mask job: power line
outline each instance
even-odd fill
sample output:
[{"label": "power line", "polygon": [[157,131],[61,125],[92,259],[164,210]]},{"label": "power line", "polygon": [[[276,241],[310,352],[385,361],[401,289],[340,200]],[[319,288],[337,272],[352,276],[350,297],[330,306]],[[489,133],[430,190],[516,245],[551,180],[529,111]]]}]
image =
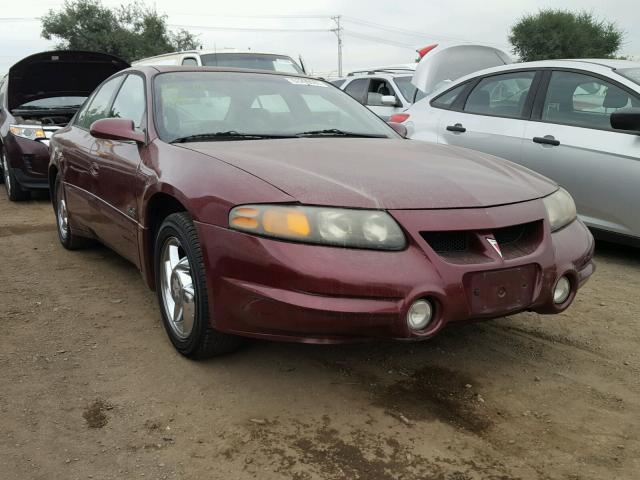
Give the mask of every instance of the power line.
[{"label": "power line", "polygon": [[365,34],[344,29],[344,31],[347,36],[349,36],[378,43],[397,47],[410,49],[415,51],[415,45],[412,45],[395,41],[394,40],[382,39],[378,37]]},{"label": "power line", "polygon": [[324,33],[331,31],[328,29],[289,28],[271,28],[249,27],[230,27],[208,26],[187,25],[175,24],[168,24],[167,26],[172,28],[195,29],[221,31],[230,31],[253,32],[326,32]]}]

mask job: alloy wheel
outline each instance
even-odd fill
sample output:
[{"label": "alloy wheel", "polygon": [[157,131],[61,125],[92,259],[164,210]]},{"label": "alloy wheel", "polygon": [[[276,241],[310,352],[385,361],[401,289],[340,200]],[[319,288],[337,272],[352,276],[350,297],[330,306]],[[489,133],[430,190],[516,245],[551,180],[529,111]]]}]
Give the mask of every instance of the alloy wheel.
[{"label": "alloy wheel", "polygon": [[161,294],[166,315],[173,333],[179,338],[183,340],[189,337],[193,329],[195,318],[195,289],[189,260],[184,249],[177,238],[172,236],[166,239],[162,247],[160,263]]},{"label": "alloy wheel", "polygon": [[9,196],[11,195],[11,188],[12,190],[11,180],[8,163],[6,155],[4,151],[2,151],[2,162],[3,172],[5,187]]},{"label": "alloy wheel", "polygon": [[68,221],[68,212],[64,195],[62,184],[58,184],[56,191],[57,207],[57,222],[60,236],[63,241],[66,240],[69,232]]}]

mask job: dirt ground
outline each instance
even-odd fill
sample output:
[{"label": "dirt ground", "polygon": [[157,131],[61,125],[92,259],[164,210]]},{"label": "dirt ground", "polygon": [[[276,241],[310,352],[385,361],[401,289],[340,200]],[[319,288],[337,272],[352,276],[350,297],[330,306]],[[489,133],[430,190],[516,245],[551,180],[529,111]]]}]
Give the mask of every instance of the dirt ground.
[{"label": "dirt ground", "polygon": [[11,205],[1,190],[0,213],[0,479],[28,479],[368,479],[498,480],[519,479],[639,479],[640,471],[640,251],[602,244],[597,249],[598,270],[566,314],[555,316],[526,314],[450,329],[427,343],[375,343],[332,347],[252,342],[236,354],[195,364],[174,352],[162,328],[154,294],[146,289],[137,270],[103,246],[70,253],[58,245],[51,206],[46,199]]}]

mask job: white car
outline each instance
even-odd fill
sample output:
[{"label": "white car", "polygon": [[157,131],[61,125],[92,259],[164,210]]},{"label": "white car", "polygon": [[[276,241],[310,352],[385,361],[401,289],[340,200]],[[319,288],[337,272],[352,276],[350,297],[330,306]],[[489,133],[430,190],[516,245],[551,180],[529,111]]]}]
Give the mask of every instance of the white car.
[{"label": "white car", "polygon": [[351,72],[345,79],[334,80],[331,82],[340,88],[385,120],[395,113],[401,112],[408,108],[414,100],[416,89],[411,82],[415,68],[415,64],[388,67],[383,67]]},{"label": "white car", "polygon": [[469,148],[502,157],[525,166],[554,180],[567,189],[574,198],[581,218],[599,237],[640,246],[640,216],[637,209],[640,204],[640,63],[620,60],[586,60],[555,60],[513,64],[477,71],[450,82],[411,106],[406,112],[394,116],[389,120],[406,125],[408,138]]},{"label": "white car", "polygon": [[160,66],[165,65],[203,66],[241,68],[272,71],[295,74],[305,74],[304,66],[300,66],[290,57],[286,55],[229,49],[203,50],[202,49],[168,53],[142,59],[132,62],[132,66],[156,65]]}]

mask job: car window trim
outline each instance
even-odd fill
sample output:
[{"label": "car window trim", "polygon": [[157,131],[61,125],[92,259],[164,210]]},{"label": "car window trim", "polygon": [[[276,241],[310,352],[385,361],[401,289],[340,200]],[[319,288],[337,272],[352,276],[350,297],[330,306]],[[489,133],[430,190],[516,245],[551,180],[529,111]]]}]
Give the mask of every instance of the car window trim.
[{"label": "car window trim", "polygon": [[632,89],[610,77],[598,73],[580,69],[560,67],[544,67],[540,69],[545,76],[539,90],[539,95],[536,96],[533,113],[529,121],[554,125],[558,125],[569,126],[575,128],[579,128],[631,135],[640,136],[640,132],[607,128],[593,127],[564,122],[554,122],[542,119],[542,112],[548,91],[551,76],[554,71],[563,72],[575,73],[593,77],[611,84],[621,89],[630,95],[634,97],[640,102],[640,94]]}]

